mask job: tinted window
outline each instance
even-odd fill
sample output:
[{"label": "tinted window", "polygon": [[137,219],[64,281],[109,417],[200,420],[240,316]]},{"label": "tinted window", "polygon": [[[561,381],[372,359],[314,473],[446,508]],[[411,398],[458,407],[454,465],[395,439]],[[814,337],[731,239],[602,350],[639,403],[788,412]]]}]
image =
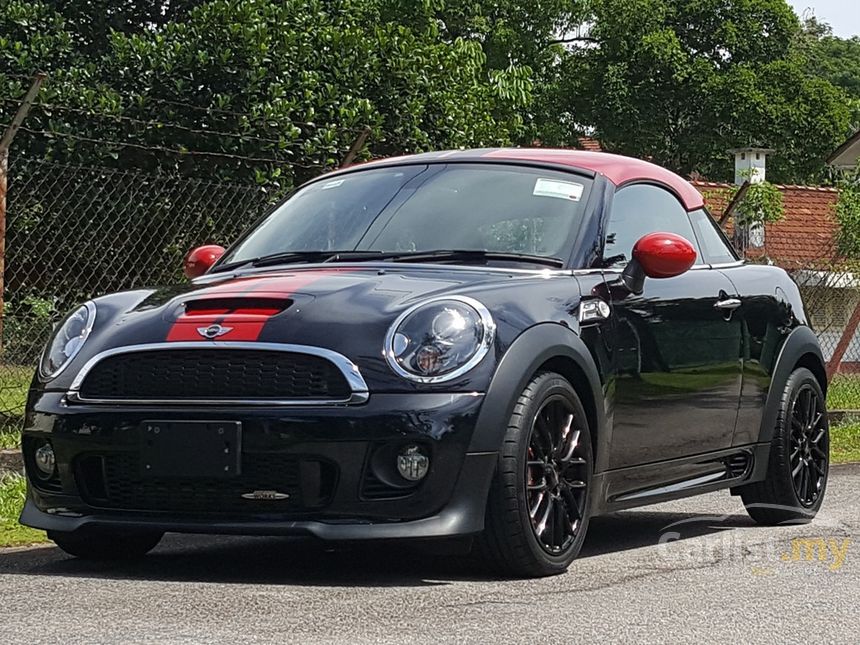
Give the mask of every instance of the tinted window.
[{"label": "tinted window", "polygon": [[[604,257],[608,262],[608,266],[622,266],[631,259],[633,246],[644,235],[654,232],[669,232],[678,234],[685,238],[698,250],[698,245],[687,212],[675,196],[667,190],[651,185],[637,184],[622,188],[615,193],[606,233]],[[702,262],[697,258],[697,264]]]},{"label": "tinted window", "polygon": [[701,248],[701,253],[705,262],[714,264],[732,262],[738,259],[726,237],[711,216],[704,210],[698,210],[690,213],[690,218]]},{"label": "tinted window", "polygon": [[292,251],[363,250],[389,251],[478,250],[532,254],[566,259],[580,223],[592,181],[588,178],[562,172],[514,166],[483,164],[450,164],[369,169],[313,183],[298,191],[235,247],[225,263],[271,254]]}]

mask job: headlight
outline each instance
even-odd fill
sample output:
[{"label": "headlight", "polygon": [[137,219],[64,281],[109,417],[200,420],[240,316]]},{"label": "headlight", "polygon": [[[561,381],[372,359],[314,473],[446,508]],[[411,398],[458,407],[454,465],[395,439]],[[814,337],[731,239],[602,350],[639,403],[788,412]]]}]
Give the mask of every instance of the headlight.
[{"label": "headlight", "polygon": [[493,344],[495,333],[495,324],[488,310],[479,302],[469,297],[453,296],[426,301],[407,310],[397,318],[386,335],[384,354],[391,368],[400,375],[411,380],[423,383],[438,383],[453,379],[467,372],[480,362]]},{"label": "headlight", "polygon": [[87,302],[75,310],[57,327],[44,352],[40,364],[40,371],[42,376],[46,378],[52,378],[58,375],[68,364],[80,350],[92,330],[96,315],[96,305],[92,302]]}]

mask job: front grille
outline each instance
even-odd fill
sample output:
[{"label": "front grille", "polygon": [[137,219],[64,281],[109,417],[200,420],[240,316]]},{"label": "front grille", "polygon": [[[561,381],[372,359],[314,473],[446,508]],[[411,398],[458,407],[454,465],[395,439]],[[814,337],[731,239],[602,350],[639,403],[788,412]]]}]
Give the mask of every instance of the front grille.
[{"label": "front grille", "polygon": [[365,473],[362,485],[361,494],[364,499],[372,500],[381,499],[393,499],[405,497],[414,493],[421,482],[404,482],[404,486],[392,486],[382,481],[373,473],[372,469],[368,468]]},{"label": "front grille", "polygon": [[[136,452],[99,455],[89,455],[78,460],[77,477],[84,501],[92,507],[120,510],[155,511],[212,514],[279,513],[315,509],[326,505],[332,497],[337,477],[337,468],[329,462],[276,453],[243,453],[241,476],[229,478],[150,478],[141,476],[141,462]],[[282,499],[246,499],[241,496],[255,491],[269,491],[288,496]]]},{"label": "front grille", "polygon": [[154,350],[125,353],[104,358],[87,374],[80,388],[80,398],[96,400],[167,400],[345,400],[351,395],[350,387],[341,371],[327,359],[310,354],[248,349],[201,349]]}]

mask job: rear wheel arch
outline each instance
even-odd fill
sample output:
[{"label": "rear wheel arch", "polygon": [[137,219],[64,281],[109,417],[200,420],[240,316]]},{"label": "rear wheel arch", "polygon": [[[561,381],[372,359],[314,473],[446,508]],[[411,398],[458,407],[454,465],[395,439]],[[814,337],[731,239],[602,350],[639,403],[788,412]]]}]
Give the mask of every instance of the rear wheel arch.
[{"label": "rear wheel arch", "polygon": [[810,370],[818,381],[825,396],[827,391],[827,382],[825,364],[818,340],[813,331],[808,326],[798,326],[790,332],[784,341],[771,371],[771,379],[762,417],[759,434],[759,442],[768,442],[772,440],[779,410],[781,399],[785,385],[792,372],[799,367],[804,367]]},{"label": "rear wheel arch", "polygon": [[826,398],[828,386],[826,368],[821,356],[808,352],[799,357],[795,364],[794,369],[801,367],[808,369],[816,378]]}]

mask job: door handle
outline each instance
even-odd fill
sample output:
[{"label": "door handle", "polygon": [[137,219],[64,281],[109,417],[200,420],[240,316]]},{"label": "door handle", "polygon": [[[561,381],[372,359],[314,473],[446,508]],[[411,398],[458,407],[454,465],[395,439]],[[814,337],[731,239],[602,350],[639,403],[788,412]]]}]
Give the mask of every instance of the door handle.
[{"label": "door handle", "polygon": [[736,309],[741,306],[742,302],[739,298],[726,298],[716,302],[714,305],[714,308],[727,311],[732,311]]}]

